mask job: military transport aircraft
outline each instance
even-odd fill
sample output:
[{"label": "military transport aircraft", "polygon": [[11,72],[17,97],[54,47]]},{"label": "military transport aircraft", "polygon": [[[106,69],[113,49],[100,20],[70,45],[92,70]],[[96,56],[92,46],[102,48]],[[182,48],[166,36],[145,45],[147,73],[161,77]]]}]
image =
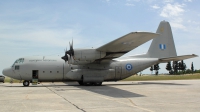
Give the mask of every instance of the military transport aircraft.
[{"label": "military transport aircraft", "polygon": [[[70,45],[70,49],[67,51],[65,51],[65,56],[61,57],[58,56],[56,57],[40,56],[24,57],[17,59],[12,66],[3,70],[4,75],[12,78],[20,80],[24,80],[22,85],[27,86],[31,83],[37,84],[37,82],[41,82],[70,81],[77,81],[81,85],[101,85],[103,81],[118,81],[124,79],[145,69],[153,65],[160,63],[165,63],[171,61],[177,61],[195,57],[198,56],[194,54],[190,55],[177,56],[174,42],[169,22],[165,21],[161,21],[156,33],[144,32],[132,32],[117,39],[95,49],[73,49],[73,40]],[[123,55],[152,39],[153,40],[147,53],[139,55],[124,57],[120,57]]]}]

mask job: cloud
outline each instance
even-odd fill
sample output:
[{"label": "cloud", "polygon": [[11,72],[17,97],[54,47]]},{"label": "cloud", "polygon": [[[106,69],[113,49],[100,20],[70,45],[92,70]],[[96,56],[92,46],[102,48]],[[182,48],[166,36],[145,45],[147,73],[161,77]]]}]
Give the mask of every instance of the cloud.
[{"label": "cloud", "polygon": [[156,5],[150,6],[154,9],[159,9],[160,7],[159,6],[155,4]]},{"label": "cloud", "polygon": [[131,3],[127,3],[124,5],[129,6],[135,6],[135,5]]},{"label": "cloud", "polygon": [[198,25],[200,25],[200,22],[191,20],[189,20],[186,22]]},{"label": "cloud", "polygon": [[169,18],[170,17],[175,17],[176,15],[176,17],[181,15],[185,10],[183,8],[184,5],[176,4],[173,5],[169,3],[165,6],[164,6],[162,11],[160,15],[160,16]]},{"label": "cloud", "polygon": [[[189,19],[189,21],[188,19],[186,23],[187,25],[187,31],[191,33],[192,34],[194,34],[189,38],[198,38],[197,34],[198,36],[200,33],[200,21],[197,20],[197,21]],[[192,17],[192,19],[193,19],[193,18]]]},{"label": "cloud", "polygon": [[[26,43],[30,43],[28,44],[34,46],[36,42],[37,44],[37,46],[52,46],[63,47],[67,45],[69,43],[65,40],[70,40],[74,37],[76,37],[76,43],[80,43],[81,42],[77,39],[79,38],[80,40],[79,32],[75,31],[77,30],[71,29],[56,30],[46,29],[39,29],[41,30],[29,31],[24,31],[24,33],[19,33],[13,32],[13,34],[9,32],[2,34],[0,34],[0,39],[4,40],[2,42],[7,42],[11,43],[12,46],[13,44],[14,43],[20,45],[18,46],[23,46],[18,43],[18,42],[22,42],[20,41],[26,42],[22,45],[25,45],[26,47]],[[21,32],[20,30],[19,32]],[[67,42],[64,42],[65,41]]]},{"label": "cloud", "polygon": [[172,26],[173,27],[179,29],[186,30],[186,28],[183,24],[183,21],[182,16],[185,11],[184,8],[185,5],[184,4],[180,4],[176,3],[175,4],[167,3],[168,4],[164,5],[161,11],[160,16],[169,20]]},{"label": "cloud", "polygon": [[170,3],[174,2],[174,0],[164,0],[164,3]]},{"label": "cloud", "polygon": [[142,0],[125,0],[128,2],[133,2],[131,1],[136,2],[140,2]]},{"label": "cloud", "polygon": [[184,2],[192,2],[192,0],[184,0]]},{"label": "cloud", "polygon": [[184,25],[178,22],[173,22],[173,21],[170,23],[172,27],[179,29],[181,29],[185,30],[186,28]]},{"label": "cloud", "polygon": [[27,46],[31,47],[35,47],[35,46],[37,43],[37,47],[45,47],[50,46],[61,47],[65,47],[68,45],[68,41],[72,39],[74,37],[75,44],[79,44],[83,41],[85,40],[80,34],[82,30],[79,25],[75,25],[71,27],[60,28],[54,27],[56,28],[49,27],[51,26],[41,25],[35,26],[32,24],[27,23],[25,22],[26,23],[12,24],[6,23],[2,23],[0,27],[0,39],[2,40],[0,43],[0,47],[7,46],[10,48],[17,48],[14,46],[18,46],[19,48],[23,48]]}]

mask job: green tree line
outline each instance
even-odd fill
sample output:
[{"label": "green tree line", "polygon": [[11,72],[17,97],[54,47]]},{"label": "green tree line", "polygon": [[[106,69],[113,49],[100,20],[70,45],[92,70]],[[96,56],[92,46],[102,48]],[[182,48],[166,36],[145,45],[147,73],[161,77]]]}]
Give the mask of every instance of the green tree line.
[{"label": "green tree line", "polygon": [[[172,63],[170,62],[168,62],[166,66],[166,70],[169,71],[169,74],[172,75],[187,74],[200,73],[200,70],[194,70],[194,66],[192,61],[190,69],[188,68],[187,70],[187,67],[183,60],[180,61],[172,61]],[[158,73],[159,69],[160,69],[158,64],[155,65],[150,67],[151,75],[154,69],[155,70],[155,74],[158,75]]]}]

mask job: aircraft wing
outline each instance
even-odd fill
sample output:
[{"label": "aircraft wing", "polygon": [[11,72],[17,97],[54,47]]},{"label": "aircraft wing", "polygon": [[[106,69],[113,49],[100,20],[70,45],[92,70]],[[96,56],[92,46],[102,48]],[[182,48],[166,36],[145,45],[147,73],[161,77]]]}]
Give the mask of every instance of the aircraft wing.
[{"label": "aircraft wing", "polygon": [[148,32],[132,32],[128,34],[119,38],[104,45],[96,49],[99,51],[106,52],[106,57],[103,59],[110,59],[117,58],[134,49],[150,40],[158,36],[160,34]]},{"label": "aircraft wing", "polygon": [[164,58],[159,59],[161,62],[166,63],[164,62],[174,61],[178,61],[187,59],[191,58],[198,57],[198,55],[192,54],[193,55],[188,55],[178,56],[174,57]]}]

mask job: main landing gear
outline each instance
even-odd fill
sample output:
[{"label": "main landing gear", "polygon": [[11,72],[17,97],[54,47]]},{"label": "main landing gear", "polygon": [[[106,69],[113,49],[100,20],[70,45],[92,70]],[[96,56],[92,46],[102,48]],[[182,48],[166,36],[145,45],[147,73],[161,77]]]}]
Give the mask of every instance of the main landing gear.
[{"label": "main landing gear", "polygon": [[29,87],[30,82],[25,80],[23,81],[23,85],[27,87],[28,85]]},{"label": "main landing gear", "polygon": [[102,84],[102,82],[88,82],[78,81],[79,85],[84,86],[101,86]]}]

